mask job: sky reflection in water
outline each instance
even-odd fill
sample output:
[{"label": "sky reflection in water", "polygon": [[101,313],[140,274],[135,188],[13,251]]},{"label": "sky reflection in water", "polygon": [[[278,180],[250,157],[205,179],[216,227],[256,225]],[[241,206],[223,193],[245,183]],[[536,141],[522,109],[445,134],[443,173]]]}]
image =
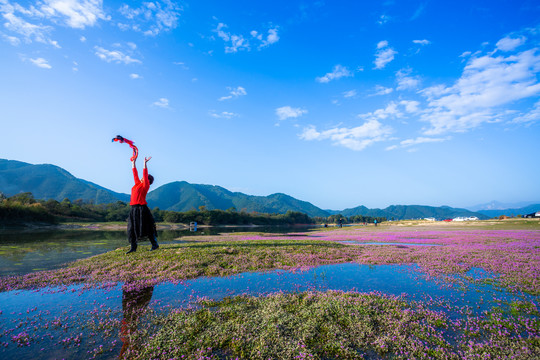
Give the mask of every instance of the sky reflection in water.
[{"label": "sky reflection in water", "polygon": [[[122,247],[129,247],[125,230],[115,231],[83,230],[5,231],[0,231],[0,276],[25,274],[36,271],[58,269],[66,263],[104,253]],[[160,244],[167,244],[183,242],[174,239],[187,236],[216,235],[222,233],[230,233],[246,231],[259,231],[279,233],[285,233],[291,231],[291,227],[279,227],[215,227],[199,228],[196,233],[189,230],[164,230],[158,232]],[[140,243],[143,246],[150,246],[148,241]]]},{"label": "sky reflection in water", "polygon": [[[279,270],[265,273],[244,273],[228,277],[200,278],[177,284],[166,283],[144,289],[142,293],[127,292],[122,290],[122,284],[109,284],[100,289],[86,289],[81,285],[58,288],[43,289],[39,291],[15,291],[0,293],[1,314],[0,321],[0,357],[23,359],[37,359],[90,357],[97,353],[97,358],[117,358],[122,348],[122,341],[138,315],[136,311],[147,307],[154,311],[166,313],[171,308],[195,306],[197,298],[204,297],[216,299],[243,294],[258,295],[280,291],[289,292],[311,290],[337,290],[367,292],[373,291],[402,296],[408,300],[423,300],[431,309],[444,310],[452,317],[460,316],[456,309],[465,307],[473,313],[479,313],[494,306],[500,306],[502,301],[535,300],[533,296],[519,295],[497,290],[488,285],[469,286],[465,289],[448,283],[442,283],[424,277],[415,265],[380,265],[372,266],[347,263],[290,271]],[[25,344],[25,335],[29,344],[18,347],[13,338],[24,339],[18,342]],[[473,269],[469,275],[482,273],[481,269]]]}]

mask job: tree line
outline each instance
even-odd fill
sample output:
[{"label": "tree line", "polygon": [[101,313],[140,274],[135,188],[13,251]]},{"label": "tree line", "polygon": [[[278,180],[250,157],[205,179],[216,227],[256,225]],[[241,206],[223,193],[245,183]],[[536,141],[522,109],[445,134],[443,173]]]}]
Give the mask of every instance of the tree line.
[{"label": "tree line", "polygon": [[[22,193],[9,197],[0,192],[0,223],[11,224],[30,222],[38,222],[54,224],[60,222],[121,222],[126,221],[130,210],[130,205],[122,201],[105,204],[95,204],[80,199],[72,201],[67,198],[60,202],[52,199],[46,200],[37,200],[30,192]],[[185,224],[192,222],[208,225],[245,225],[249,224],[262,225],[324,224],[330,223],[336,223],[341,219],[342,224],[353,223],[369,223],[386,221],[386,218],[376,218],[358,215],[349,217],[345,217],[339,214],[326,217],[310,217],[306,214],[294,211],[288,211],[284,214],[272,214],[238,211],[234,207],[227,210],[209,210],[202,206],[197,210],[193,210],[182,212],[163,210],[157,208],[151,209],[156,222],[180,223]]]}]

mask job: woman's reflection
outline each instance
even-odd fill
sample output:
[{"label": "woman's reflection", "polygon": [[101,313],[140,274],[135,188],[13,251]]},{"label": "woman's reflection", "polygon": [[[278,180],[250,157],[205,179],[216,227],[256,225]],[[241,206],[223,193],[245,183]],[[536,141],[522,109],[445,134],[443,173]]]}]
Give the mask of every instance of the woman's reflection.
[{"label": "woman's reflection", "polygon": [[123,319],[121,325],[121,334],[120,338],[123,343],[119,358],[122,358],[130,346],[130,341],[132,334],[136,331],[138,319],[145,311],[152,297],[154,286],[150,286],[141,288],[132,288],[127,282],[123,287],[122,303],[123,315]]}]

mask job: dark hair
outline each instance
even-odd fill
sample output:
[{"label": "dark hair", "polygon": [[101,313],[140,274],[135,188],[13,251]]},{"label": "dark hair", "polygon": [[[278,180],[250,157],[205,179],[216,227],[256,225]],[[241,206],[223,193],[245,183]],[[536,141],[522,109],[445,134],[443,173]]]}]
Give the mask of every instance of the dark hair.
[{"label": "dark hair", "polygon": [[149,182],[150,186],[154,181],[154,177],[152,175],[148,175]]}]

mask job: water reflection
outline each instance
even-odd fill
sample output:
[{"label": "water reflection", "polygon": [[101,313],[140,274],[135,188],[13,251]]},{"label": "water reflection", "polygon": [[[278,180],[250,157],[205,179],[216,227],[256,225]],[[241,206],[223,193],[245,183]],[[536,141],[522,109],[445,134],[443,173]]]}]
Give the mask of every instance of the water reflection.
[{"label": "water reflection", "polygon": [[[128,247],[126,230],[111,231],[91,230],[49,230],[29,231],[21,230],[15,231],[0,230],[0,276],[11,275],[22,275],[36,271],[57,269],[66,263],[104,253],[122,247]],[[158,230],[160,244],[178,243],[180,237],[184,243],[188,241],[188,236],[197,236],[218,235],[222,233],[230,233],[252,231],[271,233],[284,233],[300,229],[304,231],[309,228],[277,227],[245,226],[241,227],[211,227],[199,228],[197,232],[192,232],[188,229],[184,230]]]},{"label": "water reflection", "polygon": [[119,358],[123,358],[125,353],[130,348],[131,340],[131,335],[136,332],[139,318],[146,310],[152,298],[154,286],[150,286],[141,288],[134,288],[129,284],[125,284],[122,288],[122,304],[123,318],[121,325],[120,338],[122,342],[122,347],[120,351]]},{"label": "water reflection", "polygon": [[[469,314],[478,315],[494,307],[507,311],[511,305],[523,301],[538,301],[538,297],[506,291],[487,284],[471,284],[467,286],[439,282],[421,275],[420,268],[414,265],[362,265],[351,263],[321,266],[293,271],[278,270],[269,272],[243,273],[226,277],[204,277],[183,281],[177,284],[167,283],[151,286],[142,286],[130,283],[114,284],[100,288],[85,289],[83,285],[43,289],[39,291],[20,290],[0,293],[0,335],[0,358],[42,360],[54,358],[85,358],[110,359],[129,354],[131,336],[137,328],[150,327],[144,315],[148,308],[157,313],[166,313],[173,309],[189,308],[197,305],[197,298],[220,300],[226,297],[244,294],[256,296],[280,291],[284,292],[341,290],[345,291],[376,292],[399,296],[406,300],[420,300],[431,310],[443,311],[452,319],[461,318]],[[491,275],[478,269],[474,269],[467,274],[475,278],[485,278]]]}]

